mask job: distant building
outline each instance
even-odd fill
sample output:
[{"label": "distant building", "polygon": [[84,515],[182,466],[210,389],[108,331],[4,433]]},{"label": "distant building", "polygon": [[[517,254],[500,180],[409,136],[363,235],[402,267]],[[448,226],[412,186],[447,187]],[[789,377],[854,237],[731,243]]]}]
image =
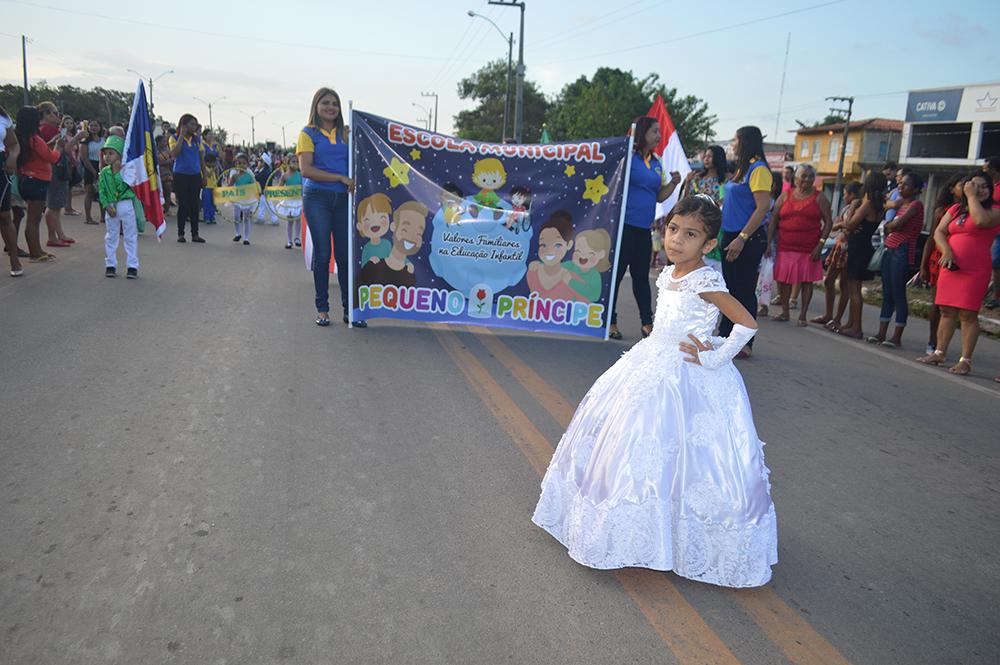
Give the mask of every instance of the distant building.
[{"label": "distant building", "polygon": [[915,90],[909,92],[902,136],[902,150],[899,162],[913,169],[925,177],[925,206],[930,214],[930,205],[936,198],[938,191],[953,174],[979,168],[985,157],[1000,155],[1000,82],[989,84]]},{"label": "distant building", "polygon": [[[845,182],[861,181],[867,169],[880,168],[886,160],[896,161],[899,157],[904,121],[880,118],[872,118],[863,120],[851,121],[848,130],[843,173]],[[811,163],[817,171],[817,182],[832,201],[844,133],[844,122],[800,129],[796,133],[794,159],[795,164]]]},{"label": "distant building", "polygon": [[[794,145],[789,143],[778,143],[764,142],[763,145],[765,153],[764,157],[772,171],[780,171],[793,160],[793,155]],[[728,160],[732,163],[735,159],[732,149],[732,139],[714,142],[725,150]]]}]

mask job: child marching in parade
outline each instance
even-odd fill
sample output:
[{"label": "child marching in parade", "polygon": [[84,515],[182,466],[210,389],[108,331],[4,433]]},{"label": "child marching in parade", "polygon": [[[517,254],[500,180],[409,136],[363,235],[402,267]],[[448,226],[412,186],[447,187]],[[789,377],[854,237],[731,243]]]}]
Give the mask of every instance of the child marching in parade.
[{"label": "child marching in parade", "polygon": [[[287,236],[286,249],[292,249],[294,235],[294,246],[301,247],[301,225],[300,218],[302,209],[301,198],[295,201],[282,201],[276,207],[277,212],[286,219],[286,232]],[[292,187],[302,187],[302,177],[297,160],[293,159],[288,161],[288,168],[281,173],[278,179],[278,185]]]},{"label": "child marching in parade", "polygon": [[[766,583],[777,560],[777,529],[767,470],[743,381],[732,360],[757,330],[753,317],[727,290],[721,274],[702,260],[716,246],[722,213],[711,199],[702,195],[681,199],[664,231],[664,246],[673,265],[661,271],[654,330],[598,379],[581,402],[549,465],[532,521],[564,544],[575,561],[597,569],[637,567],[671,571],[690,579],[730,587],[756,587]],[[721,313],[736,323],[728,339],[712,337]]]},{"label": "child marching in parade", "polygon": [[114,278],[117,273],[117,251],[120,233],[123,236],[126,254],[127,279],[137,279],[139,266],[137,237],[145,222],[141,204],[132,190],[124,181],[120,173],[122,166],[122,157],[125,147],[123,139],[113,135],[107,139],[101,151],[102,159],[106,165],[100,172],[98,180],[98,193],[101,207],[106,210],[106,232],[105,239],[106,261],[105,277]]},{"label": "child marching in parade", "polygon": [[[242,239],[244,245],[250,245],[249,236],[253,219],[253,205],[245,203],[234,203],[234,217],[236,232],[232,242],[238,242]],[[236,156],[235,167],[229,174],[227,184],[229,186],[238,186],[250,185],[255,182],[254,174],[249,169],[249,162],[246,154],[240,153]]]}]

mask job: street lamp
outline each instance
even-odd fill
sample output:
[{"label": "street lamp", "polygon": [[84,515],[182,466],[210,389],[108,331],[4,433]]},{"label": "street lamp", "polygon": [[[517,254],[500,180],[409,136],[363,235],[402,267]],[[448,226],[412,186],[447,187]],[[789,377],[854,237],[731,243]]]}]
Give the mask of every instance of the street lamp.
[{"label": "street lamp", "polygon": [[240,110],[241,113],[250,118],[251,122],[251,146],[255,146],[255,118],[260,115],[264,114],[267,110],[262,110],[254,114],[250,114]]},{"label": "street lamp", "polygon": [[193,97],[194,100],[202,102],[204,104],[206,104],[209,110],[209,127],[214,129],[215,127],[213,121],[212,114],[212,110],[213,104],[217,104],[217,103],[226,99],[226,97],[224,96],[217,99],[212,102],[209,102],[199,97]]},{"label": "street lamp", "polygon": [[232,133],[232,145],[237,145],[237,137],[238,137],[242,136],[237,132]]},{"label": "street lamp", "polygon": [[484,19],[494,26],[500,35],[508,44],[507,82],[504,109],[502,136],[502,142],[506,144],[507,138],[507,132],[511,86],[513,33],[511,32],[508,36],[504,36],[503,32],[496,23],[486,16],[479,14],[472,10],[468,10],[467,14],[471,17],[476,17]]},{"label": "street lamp", "polygon": [[523,130],[524,118],[523,89],[525,68],[524,63],[524,17],[525,5],[524,1],[506,0],[489,0],[490,5],[509,7],[516,7],[520,9],[519,59],[517,69],[517,80],[514,121],[514,141],[521,144]]},{"label": "street lamp", "polygon": [[284,149],[287,145],[285,131],[285,129],[289,123],[282,124],[278,123],[274,123],[274,125],[280,127],[282,131],[282,148]]},{"label": "street lamp", "polygon": [[430,110],[423,106],[416,103],[411,103],[411,105],[422,110],[429,115],[425,118],[423,118],[427,129],[430,130],[430,124],[431,114]]},{"label": "street lamp", "polygon": [[[150,115],[154,117],[153,110],[154,106],[153,101],[153,84],[163,77],[169,74],[175,73],[175,71],[171,69],[164,72],[154,78],[148,78],[149,88],[149,99]],[[141,79],[147,78],[139,72],[133,69],[127,69],[127,71],[136,74]]]}]

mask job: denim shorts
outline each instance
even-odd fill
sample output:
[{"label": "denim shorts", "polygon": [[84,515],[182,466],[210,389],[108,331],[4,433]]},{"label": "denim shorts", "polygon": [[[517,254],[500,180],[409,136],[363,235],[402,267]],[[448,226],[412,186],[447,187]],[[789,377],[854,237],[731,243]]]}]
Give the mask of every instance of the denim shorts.
[{"label": "denim shorts", "polygon": [[43,180],[28,176],[20,176],[18,179],[18,187],[20,195],[24,201],[46,201],[49,184],[49,181]]}]

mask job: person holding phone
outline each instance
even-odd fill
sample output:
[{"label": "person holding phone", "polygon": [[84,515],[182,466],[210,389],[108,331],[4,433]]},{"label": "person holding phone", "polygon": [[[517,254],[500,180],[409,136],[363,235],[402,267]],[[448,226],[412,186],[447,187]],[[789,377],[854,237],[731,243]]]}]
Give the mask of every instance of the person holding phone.
[{"label": "person holding phone", "polygon": [[178,235],[177,242],[186,243],[185,232],[186,225],[190,225],[192,243],[205,243],[199,234],[200,193],[203,181],[204,153],[203,145],[198,133],[199,124],[196,117],[190,114],[183,114],[178,123],[178,138],[169,140],[170,156],[174,159],[173,172],[173,185],[177,200],[177,223]]},{"label": "person holding phone", "polygon": [[961,321],[961,355],[957,363],[950,368],[951,374],[968,375],[972,367],[972,357],[979,335],[978,315],[991,275],[991,245],[1000,232],[1000,207],[995,207],[992,199],[993,181],[988,173],[977,171],[964,183],[962,201],[949,209],[941,219],[934,232],[934,240],[941,253],[939,264],[944,269],[939,273],[935,303],[941,309],[941,320],[938,328],[937,347],[933,352],[917,359],[921,363],[938,366],[944,362],[948,346],[959,321]]},{"label": "person holding phone", "polygon": [[51,148],[59,142],[62,148],[59,158],[51,167],[51,178],[47,191],[44,218],[48,234],[47,247],[71,247],[76,241],[65,234],[61,224],[62,210],[68,202],[73,154],[76,148],[76,143],[83,137],[70,132],[70,128],[63,124],[63,118],[53,102],[47,101],[36,105],[42,117],[38,132]]}]

